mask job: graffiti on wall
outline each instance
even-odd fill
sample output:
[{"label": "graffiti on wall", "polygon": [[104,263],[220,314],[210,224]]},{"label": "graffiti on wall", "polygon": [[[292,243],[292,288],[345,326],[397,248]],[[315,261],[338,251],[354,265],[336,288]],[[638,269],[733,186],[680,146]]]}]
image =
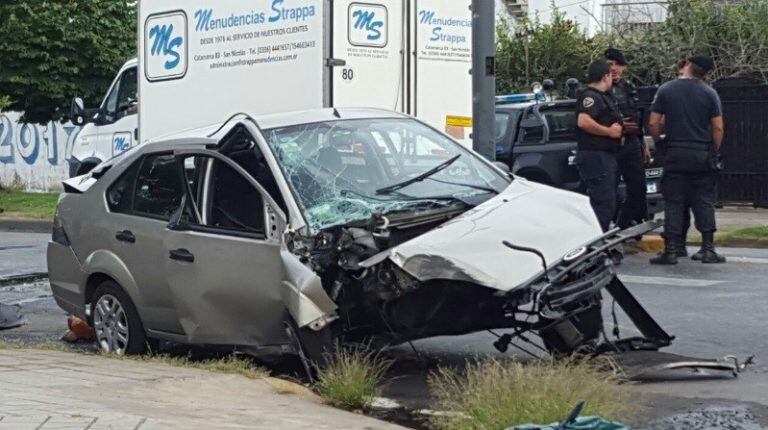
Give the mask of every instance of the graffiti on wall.
[{"label": "graffiti on wall", "polygon": [[65,123],[53,122],[43,125],[20,123],[21,114],[16,112],[2,112],[0,116],[0,183],[7,184],[20,181],[27,190],[44,191],[57,190],[61,187],[60,182],[68,177],[68,160],[71,156],[72,147],[79,128],[71,123]]}]

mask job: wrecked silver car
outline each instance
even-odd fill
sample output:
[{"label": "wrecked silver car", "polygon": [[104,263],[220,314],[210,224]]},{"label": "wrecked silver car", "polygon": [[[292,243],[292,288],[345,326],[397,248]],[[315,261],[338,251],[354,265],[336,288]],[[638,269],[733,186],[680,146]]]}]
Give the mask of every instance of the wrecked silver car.
[{"label": "wrecked silver car", "polygon": [[119,354],[142,353],[154,339],[231,348],[254,354],[293,352],[315,360],[334,342],[371,342],[381,346],[427,337],[508,328],[507,342],[526,333],[538,334],[553,353],[569,353],[587,346],[596,347],[602,328],[601,291],[608,288],[646,337],[627,340],[626,345],[662,347],[671,340],[652,320],[617,279],[608,252],[623,241],[656,227],[641,225],[630,231],[602,233],[586,197],[509,176],[476,154],[418,120],[400,114],[370,109],[330,109],[252,118],[241,114],[222,124],[142,145],[82,176],[65,181],[66,193],[60,201],[48,253],[49,276],[56,300],[63,309],[91,322],[101,349]]}]

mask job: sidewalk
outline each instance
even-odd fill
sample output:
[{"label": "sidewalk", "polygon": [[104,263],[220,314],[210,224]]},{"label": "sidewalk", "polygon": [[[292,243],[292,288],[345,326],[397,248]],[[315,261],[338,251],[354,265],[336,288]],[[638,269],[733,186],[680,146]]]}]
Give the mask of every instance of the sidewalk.
[{"label": "sidewalk", "polygon": [[39,430],[51,429],[72,430],[124,429],[128,430],[171,429],[356,429],[376,430],[397,429],[401,427],[326,406],[313,394],[279,394],[267,380],[250,379],[240,376],[219,374],[196,370],[72,353],[34,350],[0,350],[0,429]]},{"label": "sidewalk", "polygon": [[758,209],[747,207],[730,206],[716,210],[716,218],[719,230],[726,231],[759,226],[768,225],[768,209]]}]

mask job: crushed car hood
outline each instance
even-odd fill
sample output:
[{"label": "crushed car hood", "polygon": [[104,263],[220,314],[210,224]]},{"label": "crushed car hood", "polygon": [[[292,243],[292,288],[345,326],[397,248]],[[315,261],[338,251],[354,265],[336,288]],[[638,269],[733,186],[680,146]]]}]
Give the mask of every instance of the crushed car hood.
[{"label": "crushed car hood", "polygon": [[541,260],[535,254],[513,250],[503,245],[504,240],[515,245],[537,249],[545,256],[548,264],[553,264],[569,252],[592,241],[603,233],[586,196],[560,190],[518,178],[501,194],[433,230],[388,250],[389,259],[420,281],[441,280],[466,281],[502,291],[510,291],[543,271]]}]

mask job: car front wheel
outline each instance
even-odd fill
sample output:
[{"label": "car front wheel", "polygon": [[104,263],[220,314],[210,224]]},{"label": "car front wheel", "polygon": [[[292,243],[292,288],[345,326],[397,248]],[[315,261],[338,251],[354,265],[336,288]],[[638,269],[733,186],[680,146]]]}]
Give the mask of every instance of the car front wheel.
[{"label": "car front wheel", "polygon": [[133,303],[124,291],[114,281],[105,281],[96,289],[92,303],[92,312],[93,326],[98,346],[102,352],[120,355],[136,355],[146,352],[147,344],[146,333]]}]

